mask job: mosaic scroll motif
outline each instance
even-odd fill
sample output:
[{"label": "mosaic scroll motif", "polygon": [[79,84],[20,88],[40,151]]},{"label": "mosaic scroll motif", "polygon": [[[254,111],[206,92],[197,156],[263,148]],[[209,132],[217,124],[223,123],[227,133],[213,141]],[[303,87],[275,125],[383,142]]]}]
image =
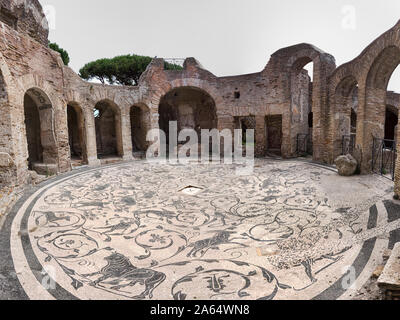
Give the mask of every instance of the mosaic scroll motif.
[{"label": "mosaic scroll motif", "polygon": [[[136,299],[152,299],[169,290],[169,299],[273,299],[282,290],[304,290],[317,282],[319,274],[339,261],[351,247],[347,246],[324,247],[320,250],[312,250],[332,237],[340,241],[344,233],[356,234],[361,231],[358,221],[359,215],[348,208],[332,211],[325,196],[318,193],[316,186],[320,180],[321,170],[298,162],[282,169],[276,163],[249,177],[237,177],[232,167],[225,166],[217,167],[154,167],[144,164],[121,165],[79,175],[50,189],[32,210],[30,222],[36,229],[31,238],[44,257],[43,263],[51,263],[61,269],[78,296],[84,286],[93,287],[121,297]],[[282,283],[278,278],[279,270],[292,269],[301,270],[304,275],[304,286],[297,288],[289,283]],[[260,247],[281,253],[257,258],[264,263],[252,264],[252,258]],[[192,197],[179,192],[186,185],[197,185],[203,189]],[[199,297],[189,289],[194,287],[203,294]]]}]

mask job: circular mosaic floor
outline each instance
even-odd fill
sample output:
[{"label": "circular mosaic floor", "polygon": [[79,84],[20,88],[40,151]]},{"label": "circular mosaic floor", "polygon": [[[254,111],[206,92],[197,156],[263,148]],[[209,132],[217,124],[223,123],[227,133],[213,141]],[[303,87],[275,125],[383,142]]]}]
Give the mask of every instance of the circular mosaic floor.
[{"label": "circular mosaic floor", "polygon": [[86,168],[52,179],[27,192],[16,205],[3,224],[0,240],[2,258],[0,262],[0,298],[21,299],[284,299],[346,299],[362,285],[376,266],[378,256],[400,238],[400,206],[390,200],[392,182],[376,176],[342,178],[332,169],[297,160],[289,161],[257,160],[253,175],[237,176],[235,165],[202,165],[180,166],[148,164],[144,161],[125,163],[97,168]]}]

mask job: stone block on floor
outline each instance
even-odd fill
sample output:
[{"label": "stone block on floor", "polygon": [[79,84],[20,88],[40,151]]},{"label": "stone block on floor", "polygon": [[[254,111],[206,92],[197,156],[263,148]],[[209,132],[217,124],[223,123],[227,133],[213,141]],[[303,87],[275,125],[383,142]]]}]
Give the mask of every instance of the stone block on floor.
[{"label": "stone block on floor", "polygon": [[386,296],[390,298],[395,298],[400,299],[400,243],[397,243],[392,251],[392,253],[383,271],[378,280],[378,285],[381,289],[386,291]]}]

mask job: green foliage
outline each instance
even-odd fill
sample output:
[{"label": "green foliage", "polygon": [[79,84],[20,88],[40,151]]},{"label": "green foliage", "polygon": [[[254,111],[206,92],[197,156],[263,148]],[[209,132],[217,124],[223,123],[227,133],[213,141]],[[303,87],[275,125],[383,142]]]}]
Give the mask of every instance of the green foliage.
[{"label": "green foliage", "polygon": [[[147,56],[131,55],[123,55],[108,59],[106,58],[87,63],[84,67],[80,69],[79,74],[85,80],[97,79],[102,83],[126,85],[137,85],[140,77],[152,60],[152,58]],[[181,70],[183,67],[165,62],[165,69],[170,70]]]},{"label": "green foliage", "polygon": [[179,65],[175,64],[170,64],[172,63],[165,62],[164,65],[164,69],[167,70],[183,70],[183,67]]},{"label": "green foliage", "polygon": [[61,55],[61,57],[65,65],[68,66],[69,62],[70,62],[70,58],[68,52],[62,48],[61,49],[57,43],[50,43],[49,41],[49,48],[50,48],[55,51],[59,52]]}]

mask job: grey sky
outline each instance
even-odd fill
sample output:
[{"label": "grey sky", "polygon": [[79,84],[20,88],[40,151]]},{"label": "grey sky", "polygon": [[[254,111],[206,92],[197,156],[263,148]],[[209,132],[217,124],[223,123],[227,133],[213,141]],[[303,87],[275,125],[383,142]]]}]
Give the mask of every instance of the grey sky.
[{"label": "grey sky", "polygon": [[[76,72],[86,63],[95,59],[130,53],[171,58],[196,57],[203,66],[218,76],[232,75],[257,72],[262,70],[268,62],[270,55],[279,49],[291,45],[304,42],[310,43],[335,56],[338,65],[353,59],[372,41],[396,23],[400,18],[400,0],[394,0],[199,0],[39,0],[43,6],[52,5],[55,9],[55,29],[50,31],[50,39],[69,51],[71,58],[71,66]],[[389,89],[400,92],[400,66],[395,72],[389,85]],[[355,9],[355,29],[342,26],[352,26],[351,13],[352,5]]]}]

